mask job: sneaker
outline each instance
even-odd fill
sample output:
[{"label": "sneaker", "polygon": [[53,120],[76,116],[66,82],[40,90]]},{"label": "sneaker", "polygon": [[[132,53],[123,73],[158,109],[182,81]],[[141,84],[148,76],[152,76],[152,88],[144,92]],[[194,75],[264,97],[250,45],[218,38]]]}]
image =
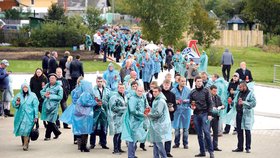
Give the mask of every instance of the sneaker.
[{"label": "sneaker", "polygon": [[210,153],[210,158],[214,158],[214,153]]},{"label": "sneaker", "polygon": [[248,150],[247,148],[246,153],[251,153],[249,149]]},{"label": "sneaker", "polygon": [[204,153],[200,153],[196,155],[194,156],[196,157],[205,157],[207,155]]},{"label": "sneaker", "polygon": [[243,150],[242,149],[238,149],[238,148],[234,150],[231,151],[234,152],[243,152]]},{"label": "sneaker", "polygon": [[179,148],[179,145],[173,145],[172,149],[173,148]]},{"label": "sneaker", "polygon": [[108,148],[105,144],[103,147],[102,145],[102,149],[109,149],[109,146]]},{"label": "sneaker", "polygon": [[188,145],[184,145],[184,149],[189,149]]},{"label": "sneaker", "polygon": [[118,151],[113,151],[112,154],[119,155],[120,155],[122,154]]}]

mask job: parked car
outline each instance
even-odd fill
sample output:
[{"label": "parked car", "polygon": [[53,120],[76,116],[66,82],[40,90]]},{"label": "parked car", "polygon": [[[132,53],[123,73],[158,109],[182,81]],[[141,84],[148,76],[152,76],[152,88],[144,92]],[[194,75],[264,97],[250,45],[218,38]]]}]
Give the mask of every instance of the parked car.
[{"label": "parked car", "polygon": [[1,29],[4,31],[19,31],[20,29],[20,25],[16,24],[7,24],[3,25]]}]

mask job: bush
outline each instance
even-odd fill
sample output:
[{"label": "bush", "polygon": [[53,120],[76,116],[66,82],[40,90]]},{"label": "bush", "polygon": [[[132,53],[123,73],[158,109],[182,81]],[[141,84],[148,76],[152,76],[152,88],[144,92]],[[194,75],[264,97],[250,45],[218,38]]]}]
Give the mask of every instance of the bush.
[{"label": "bush", "polygon": [[208,65],[211,66],[218,66],[220,65],[221,55],[219,52],[220,51],[216,48],[210,47],[212,48],[207,49],[207,52],[206,50],[209,59],[208,61]]}]

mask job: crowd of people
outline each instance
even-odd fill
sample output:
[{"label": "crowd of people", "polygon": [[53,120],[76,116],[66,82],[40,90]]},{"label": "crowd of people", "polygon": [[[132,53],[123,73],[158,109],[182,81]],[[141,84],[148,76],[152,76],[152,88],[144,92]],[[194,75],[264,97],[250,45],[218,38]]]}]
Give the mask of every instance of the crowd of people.
[{"label": "crowd of people", "polygon": [[[9,104],[10,100],[15,110],[14,135],[22,137],[23,150],[28,150],[29,144],[29,134],[34,127],[39,128],[38,112],[40,112],[41,119],[46,130],[44,141],[50,141],[52,132],[54,135],[53,139],[58,139],[62,133],[59,129],[61,120],[65,129],[69,129],[71,124],[74,143],[78,145],[78,149],[82,152],[88,152],[96,147],[96,136],[99,136],[99,143],[103,149],[109,149],[107,137],[108,133],[113,136],[113,154],[121,154],[125,152],[122,148],[122,141],[126,142],[128,149],[127,154],[129,158],[134,158],[138,141],[142,150],[146,151],[145,142],[150,142],[153,147],[153,157],[172,157],[171,148],[180,148],[181,139],[181,129],[183,134],[182,143],[184,149],[189,149],[188,133],[196,133],[199,145],[199,153],[194,157],[204,157],[208,151],[211,158],[214,158],[214,151],[222,151],[218,143],[218,136],[229,133],[232,125],[237,134],[238,142],[237,148],[232,152],[244,152],[244,130],[246,137],[245,151],[249,154],[251,149],[251,132],[254,120],[254,113],[253,109],[256,105],[256,99],[254,94],[252,73],[246,67],[246,63],[242,62],[239,68],[229,81],[230,67],[233,63],[232,54],[226,49],[221,61],[224,78],[216,74],[211,75],[207,73],[207,56],[205,52],[200,56],[200,62],[196,62],[187,55],[183,55],[180,50],[174,51],[171,46],[165,47],[160,43],[155,51],[144,47],[148,44],[141,37],[141,32],[131,33],[127,31],[120,31],[116,27],[102,32],[98,31],[94,36],[94,49],[97,54],[102,53],[105,61],[107,57],[115,58],[116,62],[120,62],[123,55],[122,68],[118,71],[111,62],[103,75],[98,75],[94,84],[84,78],[83,64],[80,60],[80,55],[75,56],[75,60],[67,50],[64,57],[58,61],[58,55],[56,51],[46,53],[42,60],[42,68],[37,68],[29,83],[23,83],[20,92],[13,97],[10,81],[10,72],[5,71],[10,62],[2,60],[0,70],[1,115],[11,116]],[[167,70],[164,80],[160,85],[159,74]],[[73,102],[67,106],[67,99],[70,94]],[[172,128],[175,133],[174,145],[172,147]],[[60,104],[63,114],[59,117],[58,112]],[[171,68],[175,70],[174,81],[173,76],[170,72]],[[4,99],[7,94],[11,95],[8,100]],[[5,112],[1,112],[4,106]],[[213,135],[211,139],[211,130]]]}]

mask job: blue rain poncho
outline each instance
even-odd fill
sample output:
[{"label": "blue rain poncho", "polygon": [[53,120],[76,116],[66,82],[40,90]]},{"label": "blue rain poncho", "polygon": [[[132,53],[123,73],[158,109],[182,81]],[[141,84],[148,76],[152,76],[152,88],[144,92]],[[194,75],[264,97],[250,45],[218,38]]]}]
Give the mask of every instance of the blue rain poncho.
[{"label": "blue rain poncho", "polygon": [[109,131],[110,135],[114,135],[122,132],[123,117],[125,113],[127,108],[124,98],[117,92],[115,92],[111,97],[109,101],[108,117],[109,127]]},{"label": "blue rain poncho", "polygon": [[140,97],[134,92],[130,98],[128,98],[128,106],[127,111],[124,117],[122,135],[121,134],[121,139],[129,142],[135,142],[140,141],[138,142],[144,143],[146,139],[147,133],[147,128],[149,121],[144,115],[145,108],[149,105],[144,95]]},{"label": "blue rain poncho", "polygon": [[[97,106],[94,109],[94,125],[98,127],[100,126],[98,125],[104,125],[106,128],[108,124],[107,118],[108,106],[108,104],[110,96],[110,90],[108,88],[104,87],[103,86],[102,98],[98,90],[98,88],[96,85],[93,89],[94,96],[100,100],[102,100],[102,104],[103,103],[101,107]],[[95,127],[94,128],[95,130]]]},{"label": "blue rain poncho", "polygon": [[217,87],[217,94],[221,99],[222,104],[226,107],[225,108],[219,111],[219,115],[222,119],[227,113],[227,109],[228,103],[227,98],[228,100],[228,92],[227,90],[228,86],[228,82],[226,81],[221,77],[219,78],[213,82],[211,83]]},{"label": "blue rain poncho", "polygon": [[184,60],[183,56],[180,54],[174,54],[172,58],[172,61],[174,65],[174,70],[177,72],[179,72],[181,67],[182,60]]},{"label": "blue rain poncho", "polygon": [[[243,113],[241,125],[241,129],[249,130],[253,130],[252,129],[254,122],[254,109],[253,109],[256,105],[256,99],[254,94],[253,91],[250,90],[250,91],[245,100],[244,102],[243,100]],[[235,97],[233,101],[234,106],[233,107],[228,113],[225,118],[224,120],[225,124],[233,125],[234,127],[237,113],[236,108],[238,101],[238,97]],[[240,91],[235,95],[238,96],[239,96]]]},{"label": "blue rain poncho", "polygon": [[[120,81],[120,79],[119,72],[114,69],[114,65],[111,63],[108,65],[108,69],[103,73],[103,77],[106,82],[106,87],[112,91],[117,91],[118,84]],[[109,68],[111,65],[113,68],[112,72]]]},{"label": "blue rain poncho", "polygon": [[94,111],[93,110],[95,106],[97,106],[93,92],[92,84],[90,82],[83,80],[80,83],[81,89],[80,89],[82,93],[76,103],[75,109],[73,114],[72,126],[74,135],[90,134],[93,133],[94,117],[93,119],[94,113]]},{"label": "blue rain poncho", "polygon": [[[30,133],[34,125],[34,118],[38,118],[38,108],[39,102],[37,98],[35,93],[32,92],[27,84],[23,84],[19,93],[13,98],[12,103],[13,107],[15,108],[14,125],[14,132],[15,136],[29,136]],[[23,91],[23,87],[26,86],[28,87],[28,93],[24,98]],[[19,97],[20,99],[20,105],[16,105],[16,102]]]},{"label": "blue rain poncho", "polygon": [[153,143],[160,142],[172,141],[172,131],[171,122],[169,114],[169,111],[165,100],[167,99],[165,97],[161,92],[154,100],[153,102],[151,111],[148,115],[150,122],[150,126],[149,131],[148,140]]},{"label": "blue rain poncho", "polygon": [[146,57],[142,62],[141,67],[142,65],[142,81],[145,82],[149,82],[149,84],[154,74],[154,63],[151,59],[147,60],[146,61]]},{"label": "blue rain poncho", "polygon": [[154,66],[154,73],[160,73],[161,67],[161,63],[162,59],[160,55],[158,53],[158,57],[155,53],[155,55],[153,55],[152,60],[153,58]]},{"label": "blue rain poncho", "polygon": [[59,117],[60,121],[61,121],[67,124],[71,124],[74,122],[72,122],[74,114],[75,108],[77,101],[82,93],[82,90],[80,85],[79,85],[74,89],[72,90],[71,94],[72,102],[66,109],[62,114],[60,118]]},{"label": "blue rain poncho", "polygon": [[[41,95],[44,100],[42,107],[41,120],[48,121],[53,123],[57,120],[58,112],[58,108],[63,97],[63,90],[59,82],[57,82],[52,86],[50,86],[50,83],[47,83],[44,87],[40,92]],[[50,97],[48,98],[44,97],[46,92],[50,92]]]},{"label": "blue rain poncho", "polygon": [[205,51],[204,50],[201,56],[200,55],[200,59],[199,62],[200,60],[198,71],[201,72],[207,72],[208,61],[208,57]]},{"label": "blue rain poncho", "polygon": [[184,129],[189,129],[191,116],[190,101],[190,94],[191,90],[187,87],[185,86],[183,89],[182,93],[179,91],[178,86],[171,90],[171,92],[175,94],[176,98],[176,100],[180,100],[184,101],[184,103],[178,104],[177,107],[176,111],[174,113],[174,119],[172,123],[172,127],[175,129],[186,128]]}]

